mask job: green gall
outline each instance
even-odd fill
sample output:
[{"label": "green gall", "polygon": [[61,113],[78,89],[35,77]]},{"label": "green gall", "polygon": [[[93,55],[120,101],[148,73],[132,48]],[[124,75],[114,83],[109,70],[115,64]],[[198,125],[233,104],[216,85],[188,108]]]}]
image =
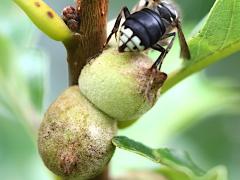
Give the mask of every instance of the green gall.
[{"label": "green gall", "polygon": [[159,89],[163,84],[167,77],[167,75],[155,69],[151,69],[153,62],[146,55],[139,53],[120,53],[112,48],[107,50],[106,50],[98,57],[94,59],[84,67],[79,78],[79,86],[82,93],[86,98],[101,110],[110,116],[120,121],[127,121],[136,120],[150,109],[156,101],[157,97],[157,93]]},{"label": "green gall", "polygon": [[118,125],[117,123],[118,129],[124,129],[131,126],[132,125],[138,120],[136,119],[134,120],[122,121],[118,121]]},{"label": "green gall", "polygon": [[38,146],[40,154],[46,166],[54,173],[64,179],[88,179],[94,177],[103,171],[105,167],[110,160],[114,152],[115,148],[111,141],[117,130],[115,121],[104,114],[97,109],[83,96],[81,94],[77,85],[69,88],[51,105],[46,113],[39,129]]}]

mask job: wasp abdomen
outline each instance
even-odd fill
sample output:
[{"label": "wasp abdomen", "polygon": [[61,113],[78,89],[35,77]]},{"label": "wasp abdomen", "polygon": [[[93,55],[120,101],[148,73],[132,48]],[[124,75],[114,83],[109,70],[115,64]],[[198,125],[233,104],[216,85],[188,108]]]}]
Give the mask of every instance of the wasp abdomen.
[{"label": "wasp abdomen", "polygon": [[141,51],[146,49],[157,43],[161,37],[162,37],[166,30],[162,20],[160,16],[154,11],[150,9],[146,8],[142,10],[134,13],[129,16],[123,24],[120,33],[119,51],[123,52],[124,51]]}]

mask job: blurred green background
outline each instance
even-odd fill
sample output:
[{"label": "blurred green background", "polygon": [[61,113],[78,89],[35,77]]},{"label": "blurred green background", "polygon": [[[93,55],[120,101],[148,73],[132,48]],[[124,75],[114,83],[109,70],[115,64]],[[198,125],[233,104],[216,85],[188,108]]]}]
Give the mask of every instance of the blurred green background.
[{"label": "blurred green background", "polygon": [[[52,179],[52,175],[44,166],[38,155],[36,144],[36,132],[44,112],[52,101],[67,87],[67,75],[66,52],[62,44],[49,39],[36,28],[19,8],[9,0],[0,0],[0,7],[0,180],[43,180]],[[162,96],[154,108],[140,119],[136,124],[118,133],[124,135],[153,147],[171,147],[188,151],[199,166],[207,170],[218,165],[225,165],[229,171],[230,179],[235,180],[239,179],[240,158],[239,154],[240,146],[240,114],[239,107],[240,103],[239,82],[240,52],[218,63],[211,66],[205,70],[188,78]],[[208,12],[215,0],[201,0],[197,1],[187,0],[177,0],[183,14],[183,28],[189,38],[195,27]],[[141,169],[147,170],[158,169],[159,165],[151,162],[141,157],[118,149],[111,163],[111,174],[120,175],[130,170]],[[178,43],[176,42],[174,48],[170,53],[163,68],[167,73],[180,65]],[[109,19],[116,17],[120,8],[126,4],[130,9],[138,0],[110,0],[110,6]],[[46,2],[60,14],[65,5],[73,4],[72,0],[61,0],[57,1],[47,0]],[[152,57],[156,57],[157,53],[151,53]]]}]

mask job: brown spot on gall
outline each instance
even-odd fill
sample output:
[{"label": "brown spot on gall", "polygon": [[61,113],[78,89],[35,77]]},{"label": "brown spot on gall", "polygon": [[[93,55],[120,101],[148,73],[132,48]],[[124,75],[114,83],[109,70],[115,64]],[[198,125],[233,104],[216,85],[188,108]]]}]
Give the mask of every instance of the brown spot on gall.
[{"label": "brown spot on gall", "polygon": [[41,6],[40,2],[35,1],[37,2],[34,3],[36,7],[40,7]]},{"label": "brown spot on gall", "polygon": [[48,17],[53,18],[54,16],[52,12],[50,11],[47,12]]}]

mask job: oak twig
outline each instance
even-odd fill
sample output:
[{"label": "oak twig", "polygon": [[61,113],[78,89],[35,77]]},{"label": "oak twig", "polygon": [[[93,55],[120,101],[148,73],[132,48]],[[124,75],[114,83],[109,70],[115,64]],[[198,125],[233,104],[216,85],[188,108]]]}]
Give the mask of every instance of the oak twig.
[{"label": "oak twig", "polygon": [[[76,85],[78,84],[78,78],[82,69],[90,58],[97,55],[102,52],[103,44],[105,43],[107,34],[106,31],[107,24],[108,4],[108,0],[76,0],[77,6],[76,4],[77,17],[79,17],[79,30],[73,35],[72,39],[64,43],[67,50],[67,56],[69,76],[69,86]],[[109,180],[108,173],[108,167],[106,167],[105,171],[101,174],[91,180]]]},{"label": "oak twig", "polygon": [[78,78],[80,74],[81,70],[90,58],[97,55],[102,51],[103,45],[106,39],[107,11],[108,13],[108,0],[77,0],[77,8],[76,6],[77,13],[80,19],[79,30],[78,32],[74,34],[72,39],[64,43],[67,50],[67,56],[69,71],[69,85],[74,85],[78,84]]}]

